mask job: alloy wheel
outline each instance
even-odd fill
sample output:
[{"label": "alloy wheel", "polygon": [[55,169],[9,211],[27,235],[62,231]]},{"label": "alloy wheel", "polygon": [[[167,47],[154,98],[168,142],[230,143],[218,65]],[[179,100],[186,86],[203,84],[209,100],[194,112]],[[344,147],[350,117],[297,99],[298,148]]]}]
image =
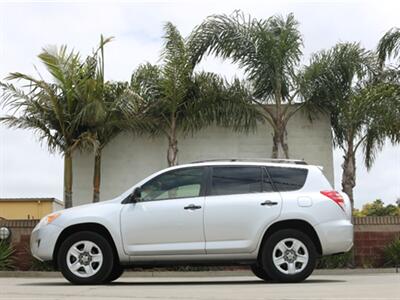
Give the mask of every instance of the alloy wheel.
[{"label": "alloy wheel", "polygon": [[66,256],[67,264],[68,268],[74,275],[79,277],[84,278],[90,277],[96,274],[100,269],[103,263],[103,254],[99,246],[91,241],[85,240],[74,243],[69,249]]},{"label": "alloy wheel", "polygon": [[299,273],[303,271],[307,265],[309,260],[309,255],[307,247],[299,240],[294,238],[286,238],[277,243],[273,250],[272,255],[272,259],[275,266],[279,271],[285,274],[289,275],[293,275]]}]

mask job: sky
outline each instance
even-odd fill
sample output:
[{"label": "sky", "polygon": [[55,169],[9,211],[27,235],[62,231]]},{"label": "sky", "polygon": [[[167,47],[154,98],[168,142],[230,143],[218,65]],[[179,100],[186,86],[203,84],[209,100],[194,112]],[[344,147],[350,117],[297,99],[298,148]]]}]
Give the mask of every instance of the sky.
[{"label": "sky", "polygon": [[[0,81],[10,72],[17,71],[34,75],[40,72],[47,80],[46,73],[36,57],[44,46],[66,44],[86,55],[98,44],[100,34],[116,37],[106,48],[106,78],[114,80],[129,80],[132,71],[141,63],[147,61],[157,64],[162,44],[163,25],[168,21],[173,22],[184,36],[188,35],[195,26],[200,24],[207,16],[214,14],[230,14],[237,9],[256,18],[267,18],[274,15],[286,15],[293,12],[299,22],[304,41],[303,58],[302,63],[307,64],[311,54],[323,49],[327,49],[339,42],[356,41],[368,49],[375,49],[378,41],[383,34],[392,27],[400,27],[400,1],[251,1],[208,1],[58,1],[0,1]],[[34,134],[29,131],[7,129],[0,124],[0,197],[55,197],[62,200],[63,164],[62,157],[58,154],[49,153],[45,146],[41,145]],[[355,206],[360,207],[365,203],[380,198],[386,203],[393,203],[400,195],[400,146],[386,144],[377,158],[372,169],[368,173],[363,164],[361,151],[357,156],[357,185],[355,189]],[[218,73],[230,78],[236,75],[241,77],[244,73],[228,61],[208,56],[197,68]],[[335,188],[340,190],[342,155],[339,150],[334,150]],[[4,108],[0,108],[0,116],[6,112]]]}]

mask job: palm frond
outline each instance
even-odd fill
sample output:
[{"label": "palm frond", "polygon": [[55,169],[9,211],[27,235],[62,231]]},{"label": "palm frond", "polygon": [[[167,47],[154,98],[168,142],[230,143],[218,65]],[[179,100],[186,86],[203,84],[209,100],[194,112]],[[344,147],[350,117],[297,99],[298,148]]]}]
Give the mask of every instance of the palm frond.
[{"label": "palm frond", "polygon": [[250,61],[255,59],[257,50],[252,33],[247,28],[253,26],[255,21],[245,15],[239,11],[235,11],[232,15],[213,15],[209,17],[200,25],[194,29],[188,40],[188,46],[190,50],[192,63],[196,64],[201,60],[204,55],[211,54],[225,58],[232,58],[234,62],[238,62],[242,58]]},{"label": "palm frond", "polygon": [[400,29],[398,28],[393,28],[387,32],[380,40],[378,44],[377,50],[379,58],[381,65],[383,65],[387,59],[398,56],[400,53]]},{"label": "palm frond", "polygon": [[162,81],[161,67],[148,63],[146,63],[141,65],[136,69],[132,73],[130,85],[133,91],[137,92],[145,101],[150,102],[155,100],[161,98],[161,79]]},{"label": "palm frond", "polygon": [[33,130],[34,133],[37,134],[39,141],[46,144],[48,149],[50,152],[59,151],[63,151],[64,147],[64,143],[58,134],[52,130],[48,126],[44,121],[34,116],[22,116],[18,117],[7,115],[0,118],[0,123],[2,123],[6,126],[10,128],[22,129],[26,129]]}]

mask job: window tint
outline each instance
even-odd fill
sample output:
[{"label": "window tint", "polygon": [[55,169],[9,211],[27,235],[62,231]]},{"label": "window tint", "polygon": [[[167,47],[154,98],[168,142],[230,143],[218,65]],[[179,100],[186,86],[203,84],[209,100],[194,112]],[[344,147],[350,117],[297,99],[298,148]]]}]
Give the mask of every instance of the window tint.
[{"label": "window tint", "polygon": [[265,192],[272,192],[274,191],[272,183],[270,178],[265,168],[263,168],[263,178],[262,191]]},{"label": "window tint", "polygon": [[261,167],[214,167],[213,170],[212,180],[211,195],[222,195],[237,194],[252,193],[261,192]]},{"label": "window tint", "polygon": [[291,168],[275,167],[267,167],[270,176],[274,184],[278,191],[290,191],[297,190],[302,188],[305,182],[307,176],[308,170],[306,169]]},{"label": "window tint", "polygon": [[179,198],[195,197],[200,196],[200,193],[203,180],[204,168],[185,168],[171,171],[160,175],[141,186],[142,192],[142,197],[143,201],[160,200]]}]

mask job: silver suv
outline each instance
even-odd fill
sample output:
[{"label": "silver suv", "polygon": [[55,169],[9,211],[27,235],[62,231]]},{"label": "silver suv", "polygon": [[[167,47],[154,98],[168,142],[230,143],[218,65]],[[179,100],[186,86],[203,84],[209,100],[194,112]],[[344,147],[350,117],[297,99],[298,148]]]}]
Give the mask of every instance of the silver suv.
[{"label": "silver suv", "polygon": [[317,257],[349,251],[353,244],[353,227],[351,221],[351,206],[346,194],[334,191],[318,166],[306,165],[303,161],[271,160],[260,161],[222,160],[198,162],[169,168],[158,172],[146,178],[118,197],[108,201],[76,207],[51,214],[42,219],[31,234],[31,251],[36,258],[45,261],[53,261],[70,282],[78,284],[94,284],[110,282],[120,277],[127,266],[151,266],[193,264],[249,264],[255,275],[266,281],[297,282],[304,280],[313,272]]}]

